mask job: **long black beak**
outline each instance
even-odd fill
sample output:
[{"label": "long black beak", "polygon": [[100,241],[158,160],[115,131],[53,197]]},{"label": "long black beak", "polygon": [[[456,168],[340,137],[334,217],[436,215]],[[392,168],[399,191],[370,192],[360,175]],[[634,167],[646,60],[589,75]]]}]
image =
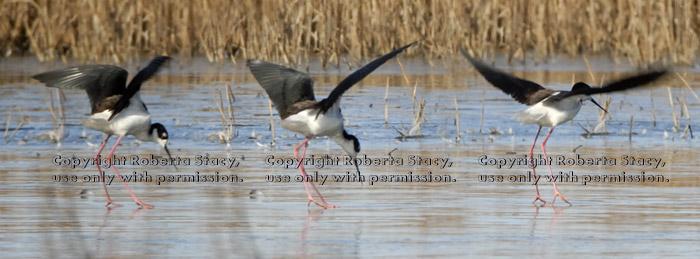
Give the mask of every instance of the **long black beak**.
[{"label": "long black beak", "polygon": [[[163,146],[165,150],[168,155],[170,161],[172,162],[173,160],[168,148],[167,149],[167,145]],[[179,171],[176,165],[175,164],[174,162],[173,165],[175,167],[176,171]]]},{"label": "long black beak", "polygon": [[606,113],[608,113],[608,111],[606,110],[592,98],[589,100],[593,103]]}]

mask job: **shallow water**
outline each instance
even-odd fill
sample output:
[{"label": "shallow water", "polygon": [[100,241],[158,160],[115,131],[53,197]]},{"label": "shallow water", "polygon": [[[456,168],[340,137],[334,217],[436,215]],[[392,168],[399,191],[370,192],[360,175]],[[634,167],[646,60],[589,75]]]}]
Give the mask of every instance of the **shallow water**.
[{"label": "shallow water", "polygon": [[[89,110],[84,92],[65,91],[65,127],[60,144],[52,143],[51,136],[57,135],[49,106],[51,90],[30,79],[29,75],[64,66],[60,64],[40,64],[30,59],[0,59],[0,122],[10,122],[0,153],[0,221],[2,225],[0,248],[5,256],[18,257],[236,256],[241,257],[326,257],[338,254],[354,257],[514,256],[545,257],[602,255],[613,256],[694,256],[700,252],[700,188],[698,138],[672,131],[673,122],[667,86],[671,86],[677,117],[684,94],[691,120],[679,116],[681,131],[689,124],[698,129],[691,118],[700,112],[698,102],[674,74],[650,88],[613,94],[609,109],[612,119],[605,124],[609,134],[586,136],[582,127],[593,128],[598,118],[598,108],[586,103],[573,122],[558,126],[547,144],[547,153],[554,158],[553,171],[575,176],[557,186],[574,205],[570,207],[558,199],[554,206],[533,207],[534,189],[527,177],[529,170],[523,163],[538,127],[522,124],[511,118],[525,108],[487,83],[462,60],[432,67],[421,61],[403,61],[408,76],[404,78],[396,61],[385,65],[344,95],[342,106],[348,132],[360,138],[364,163],[360,168],[366,182],[336,182],[333,178],[355,170],[352,165],[306,165],[308,173],[330,177],[318,187],[328,202],[341,208],[325,210],[307,202],[303,183],[297,182],[298,168],[279,165],[290,161],[292,150],[303,138],[275,125],[275,143],[272,135],[267,97],[242,64],[213,65],[199,60],[172,64],[141,88],[154,122],[164,123],[170,134],[169,150],[182,162],[176,171],[173,166],[154,164],[149,158],[166,154],[155,145],[127,137],[114,153],[128,163],[117,167],[123,175],[151,176],[129,185],[141,200],[155,205],[155,209],[138,209],[117,179],[109,185],[110,195],[124,206],[106,210],[104,192],[99,183],[87,181],[97,174],[95,166],[76,162],[93,157],[100,145],[102,133],[83,129],[79,124]],[[533,67],[496,65],[521,76],[556,89],[566,89],[572,80],[589,80],[588,71],[579,61],[561,61]],[[216,103],[228,84],[234,94],[235,135],[229,144],[221,144],[222,118]],[[328,95],[335,83],[350,72],[347,68],[323,70],[316,64],[310,65],[318,96]],[[412,93],[415,84],[417,101],[426,100],[421,138],[396,138],[411,128],[415,109]],[[306,157],[328,155],[343,158],[343,151],[325,138],[311,140]],[[594,60],[594,74],[598,80],[617,78],[635,69]],[[542,196],[551,202],[554,189],[544,176],[549,173],[545,165],[536,168]],[[432,175],[433,182],[387,182],[409,174],[419,176]],[[189,182],[177,177],[197,175],[219,177],[219,182]],[[684,76],[698,93],[700,74],[693,70]],[[645,179],[630,178],[633,182],[610,182],[623,173],[635,177],[644,172]],[[273,176],[289,177],[289,182],[267,182]],[[459,115],[459,133],[455,124],[455,96]],[[235,159],[235,166],[212,164]],[[11,137],[25,115],[26,121]],[[633,134],[629,140],[630,115]],[[385,125],[385,103],[389,116]],[[112,177],[112,168],[103,168]],[[542,154],[538,144],[534,154]]]}]

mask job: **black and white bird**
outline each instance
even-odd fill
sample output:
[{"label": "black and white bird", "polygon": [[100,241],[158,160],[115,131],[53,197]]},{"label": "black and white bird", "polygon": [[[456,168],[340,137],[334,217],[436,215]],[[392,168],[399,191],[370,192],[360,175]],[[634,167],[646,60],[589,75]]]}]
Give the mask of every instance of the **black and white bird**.
[{"label": "black and white bird", "polygon": [[[339,83],[325,100],[316,101],[313,90],[313,80],[306,74],[287,67],[256,60],[248,60],[247,64],[252,74],[267,93],[277,110],[282,120],[280,124],[285,129],[302,134],[307,138],[294,149],[294,156],[300,163],[300,171],[305,180],[305,184],[309,200],[324,208],[333,208],[337,206],[327,204],[312,182],[311,185],[319,196],[320,202],[315,200],[308,188],[307,175],[303,166],[303,159],[305,155],[307,143],[312,137],[327,136],[337,143],[354,161],[360,149],[360,144],[357,137],[346,132],[343,125],[344,120],[339,105],[342,94],[387,61],[415,43],[413,42],[376,59],[354,72]],[[300,159],[297,152],[303,145],[304,149]],[[355,162],[356,169],[359,173],[359,168]]]},{"label": "black and white bird", "polygon": [[[538,84],[530,81],[518,78],[491,67],[475,59],[462,49],[462,53],[483,77],[490,83],[505,93],[510,95],[517,101],[530,107],[516,116],[517,119],[527,124],[536,124],[540,126],[529,153],[534,177],[535,177],[533,150],[542,127],[551,127],[541,146],[545,160],[549,162],[545,149],[546,143],[555,127],[574,118],[581,109],[583,102],[590,101],[604,111],[608,112],[589,96],[593,94],[621,91],[641,86],[650,83],[664,75],[667,71],[663,70],[646,72],[630,77],[615,81],[599,88],[593,88],[582,82],[575,83],[570,91],[557,91],[545,88]],[[552,181],[555,192],[552,205],[558,196],[567,203],[572,205],[558,190],[554,181]],[[536,182],[536,196],[533,202],[541,201],[546,204],[545,200],[540,197]],[[548,168],[552,177],[551,165],[547,163]]]},{"label": "black and white bird", "polygon": [[139,93],[142,84],[154,75],[158,70],[170,57],[160,56],[155,58],[126,85],[128,72],[121,67],[110,65],[85,65],[47,72],[31,76],[49,87],[68,89],[81,89],[86,91],[91,105],[91,116],[80,123],[85,127],[103,132],[107,134],[95,158],[95,163],[100,174],[107,198],[107,205],[122,206],[112,201],[108,193],[100,166],[100,155],[108,140],[113,135],[119,136],[107,159],[109,164],[124,185],[135,202],[142,207],[150,208],[154,206],[142,202],[135,196],[112,163],[112,157],[117,147],[124,136],[131,135],[142,141],[149,141],[157,143],[164,148],[172,162],[172,158],[167,147],[168,134],[164,126],[159,123],[151,123],[151,117],[146,106],[141,100]]}]

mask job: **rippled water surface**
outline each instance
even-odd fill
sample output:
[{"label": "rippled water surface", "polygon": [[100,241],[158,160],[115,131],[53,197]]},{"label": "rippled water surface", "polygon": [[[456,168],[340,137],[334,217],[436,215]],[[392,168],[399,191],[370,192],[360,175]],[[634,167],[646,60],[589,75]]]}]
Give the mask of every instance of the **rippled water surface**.
[{"label": "rippled water surface", "polygon": [[[139,209],[115,177],[108,187],[113,199],[124,206],[108,209],[95,165],[84,163],[98,151],[103,135],[79,125],[89,111],[86,95],[81,91],[65,90],[62,110],[56,93],[28,77],[33,74],[65,66],[61,64],[40,64],[32,59],[0,59],[0,120],[5,126],[0,155],[0,249],[5,256],[18,257],[191,257],[198,256],[283,257],[359,257],[512,256],[545,257],[604,255],[609,256],[696,256],[700,251],[700,214],[699,137],[690,132],[698,129],[699,102],[675,73],[647,88],[611,95],[605,134],[585,134],[596,126],[600,110],[588,102],[572,122],[558,126],[547,144],[547,154],[553,157],[552,169],[563,181],[556,186],[574,205],[569,207],[561,201],[541,207],[531,205],[535,193],[525,160],[538,126],[520,124],[513,117],[525,107],[486,83],[464,60],[431,66],[421,61],[403,60],[407,76],[393,60],[344,94],[341,104],[348,132],[360,138],[363,182],[340,181],[342,176],[354,175],[354,166],[344,163],[344,151],[325,137],[311,140],[306,156],[316,158],[305,166],[328,202],[341,208],[325,210],[308,202],[291,152],[304,138],[281,128],[275,111],[273,136],[268,98],[242,64],[210,64],[201,60],[174,61],[142,87],[141,95],[155,121],[164,124],[170,133],[169,149],[179,162],[178,170],[158,159],[166,154],[157,145],[126,137],[116,151],[120,172],[134,181],[129,185],[142,201],[156,205],[153,209]],[[567,89],[573,80],[591,80],[581,61],[562,60],[536,66],[508,66],[499,60],[497,66],[555,89]],[[347,66],[322,70],[318,64],[309,65],[319,98],[326,96],[349,71]],[[592,71],[597,80],[610,81],[635,70],[599,60]],[[536,168],[542,197],[551,202],[554,193],[545,164]],[[678,69],[696,93],[700,91],[700,73]],[[424,100],[419,137],[406,136],[415,125],[415,115]],[[221,141],[230,132],[222,126],[222,117],[234,119],[230,142]],[[226,97],[227,84],[234,96],[230,111]],[[109,180],[113,175],[112,168],[103,168]],[[593,96],[602,104],[607,96]],[[674,110],[679,130],[674,132]],[[128,67],[133,75],[139,64]],[[543,154],[537,144],[535,156]]]}]

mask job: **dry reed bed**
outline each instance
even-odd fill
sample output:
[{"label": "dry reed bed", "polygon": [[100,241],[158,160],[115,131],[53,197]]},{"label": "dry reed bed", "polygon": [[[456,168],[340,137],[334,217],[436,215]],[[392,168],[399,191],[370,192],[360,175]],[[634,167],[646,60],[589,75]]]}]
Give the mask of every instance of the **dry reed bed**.
[{"label": "dry reed bed", "polygon": [[211,62],[253,57],[295,64],[306,64],[310,56],[319,56],[325,65],[346,62],[355,65],[362,59],[374,57],[417,39],[423,40],[420,48],[406,49],[407,55],[420,55],[430,60],[454,56],[459,47],[470,49],[478,56],[506,53],[510,59],[521,59],[527,54],[540,60],[552,54],[603,54],[635,64],[647,64],[659,61],[684,64],[692,63],[698,51],[700,26],[700,4],[696,1],[570,0],[522,1],[516,0],[390,1],[294,0],[245,0],[235,1],[213,0],[190,1],[86,0],[7,0],[0,3],[0,50],[4,56],[19,53],[31,53],[42,61],[65,60],[128,62],[142,55],[179,55],[182,59],[204,54]]}]

